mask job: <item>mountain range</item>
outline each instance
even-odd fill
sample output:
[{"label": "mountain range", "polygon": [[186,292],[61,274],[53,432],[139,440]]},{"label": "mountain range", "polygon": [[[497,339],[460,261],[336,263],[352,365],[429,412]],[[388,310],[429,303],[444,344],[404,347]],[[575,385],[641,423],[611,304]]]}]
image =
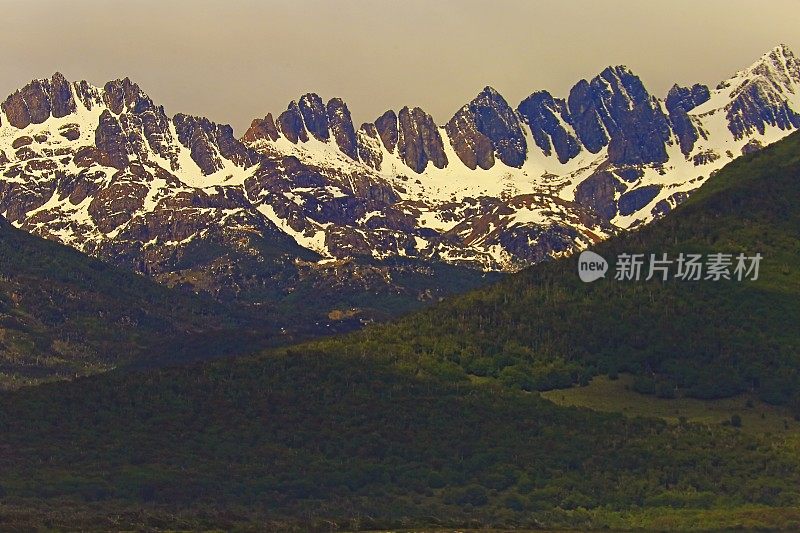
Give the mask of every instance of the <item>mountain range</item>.
[{"label": "mountain range", "polygon": [[290,103],[284,112],[255,120],[240,139],[230,126],[183,114],[170,116],[130,79],[114,80],[101,87],[66,80],[61,74],[32,82],[0,103],[0,213],[14,226],[173,286],[255,305],[291,298],[301,285],[311,291],[358,295],[333,301],[314,320],[334,312],[351,313],[369,296],[402,297],[405,305],[442,298],[446,279],[458,274],[469,288],[481,282],[480,271],[511,271],[569,253],[659,218],[685,200],[721,167],[743,154],[759,150],[800,127],[800,61],[782,44],[713,89],[703,85],[674,86],[663,99],[650,94],[637,76],[624,66],[608,68],[592,79],[578,82],[564,99],[537,90],[513,108],[495,89],[487,87],[440,126],[420,107],[391,110],[356,129],[345,101],[309,93]]}]

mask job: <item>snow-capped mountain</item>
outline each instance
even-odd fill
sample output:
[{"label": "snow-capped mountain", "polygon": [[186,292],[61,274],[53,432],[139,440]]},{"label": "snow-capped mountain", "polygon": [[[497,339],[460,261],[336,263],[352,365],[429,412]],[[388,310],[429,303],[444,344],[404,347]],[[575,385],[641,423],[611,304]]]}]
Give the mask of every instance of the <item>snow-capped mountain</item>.
[{"label": "snow-capped mountain", "polygon": [[[800,63],[783,44],[711,91],[707,86],[673,87],[663,101],[648,93],[640,79],[623,66],[608,68],[590,81],[580,80],[563,100],[543,91],[535,92],[513,109],[499,93],[489,86],[440,127],[421,108],[391,110],[354,132],[346,106],[336,98],[326,104],[315,94],[305,95],[278,116],[255,120],[242,140],[251,148],[270,157],[290,157],[317,168],[326,181],[293,189],[301,195],[278,200],[296,221],[290,232],[305,245],[332,256],[352,254],[409,255],[477,265],[489,269],[514,269],[551,256],[568,253],[617,231],[635,227],[665,214],[731,159],[778,140],[800,126]],[[363,210],[327,213],[313,201],[326,186],[346,187],[352,176],[368,177],[393,193]]]},{"label": "snow-capped mountain", "polygon": [[[170,117],[129,79],[111,81],[101,88],[82,82],[69,83],[61,74],[35,81],[8,97],[0,108],[0,213],[16,226],[144,273],[203,287],[202,277],[224,276],[238,265],[219,262],[211,248],[233,249],[256,263],[270,262],[276,254],[295,265],[341,264],[355,257],[382,259],[396,257],[461,264],[481,269],[514,270],[549,257],[567,254],[615,233],[654,220],[684,200],[714,172],[734,158],[778,140],[800,126],[800,63],[786,46],[779,46],[713,90],[701,85],[672,88],[663,100],[649,93],[640,79],[625,67],[610,67],[591,80],[580,80],[564,99],[536,91],[514,108],[493,88],[487,87],[442,126],[419,107],[390,111],[355,129],[345,102],[308,93],[280,114],[255,120],[240,140],[229,126],[182,114]],[[264,283],[241,271],[233,284]]]}]

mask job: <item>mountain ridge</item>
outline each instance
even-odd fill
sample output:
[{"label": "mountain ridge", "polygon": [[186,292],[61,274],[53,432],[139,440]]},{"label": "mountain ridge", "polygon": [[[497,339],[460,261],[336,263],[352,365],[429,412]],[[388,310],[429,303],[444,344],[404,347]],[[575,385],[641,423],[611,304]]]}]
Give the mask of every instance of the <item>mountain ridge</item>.
[{"label": "mountain ridge", "polygon": [[[673,89],[663,101],[648,93],[641,80],[625,67],[609,67],[590,80],[580,80],[565,99],[538,90],[514,108],[489,85],[441,126],[423,109],[406,106],[355,129],[345,101],[307,93],[276,116],[268,114],[237,139],[230,126],[179,113],[171,117],[128,78],[107,82],[101,89],[84,82],[71,83],[58,73],[47,80],[37,80],[9,96],[0,107],[0,210],[16,227],[72,246],[120,266],[165,279],[213,276],[213,290],[248,298],[256,285],[274,284],[274,274],[300,259],[373,261],[393,258],[458,265],[475,269],[513,271],[550,258],[567,255],[614,234],[652,221],[678,205],[726,162],[781,138],[800,124],[800,66],[789,49],[780,45],[713,91],[704,86]],[[258,258],[257,241],[279,251],[268,275],[239,272],[234,279],[188,250],[224,248],[228,253]]]}]

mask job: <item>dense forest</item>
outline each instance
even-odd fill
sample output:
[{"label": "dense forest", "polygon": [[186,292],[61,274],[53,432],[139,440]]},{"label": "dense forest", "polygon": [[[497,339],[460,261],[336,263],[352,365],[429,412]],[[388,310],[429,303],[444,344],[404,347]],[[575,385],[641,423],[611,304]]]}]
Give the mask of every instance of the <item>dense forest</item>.
[{"label": "dense forest", "polygon": [[5,522],[39,527],[124,528],[163,525],[171,528],[248,527],[346,528],[444,526],[583,527],[625,524],[629,513],[645,508],[696,510],[724,507],[732,510],[791,507],[799,503],[800,463],[795,455],[766,438],[753,437],[728,427],[670,426],[663,422],[557,407],[532,393],[417,377],[379,357],[344,357],[321,353],[290,353],[133,375],[109,374],[26,389],[0,400],[0,482]]}]

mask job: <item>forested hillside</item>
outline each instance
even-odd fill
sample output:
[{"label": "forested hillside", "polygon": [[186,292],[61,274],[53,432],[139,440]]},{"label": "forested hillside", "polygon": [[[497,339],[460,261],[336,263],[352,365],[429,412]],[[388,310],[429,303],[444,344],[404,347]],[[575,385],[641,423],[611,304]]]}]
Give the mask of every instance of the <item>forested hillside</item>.
[{"label": "forested hillside", "polygon": [[278,330],[269,316],[256,316],[241,309],[217,303],[209,297],[167,289],[146,278],[118,269],[59,244],[43,240],[16,229],[0,217],[0,387],[5,388],[101,372],[127,365],[163,364],[219,355],[244,352],[262,347],[278,338]]}]

